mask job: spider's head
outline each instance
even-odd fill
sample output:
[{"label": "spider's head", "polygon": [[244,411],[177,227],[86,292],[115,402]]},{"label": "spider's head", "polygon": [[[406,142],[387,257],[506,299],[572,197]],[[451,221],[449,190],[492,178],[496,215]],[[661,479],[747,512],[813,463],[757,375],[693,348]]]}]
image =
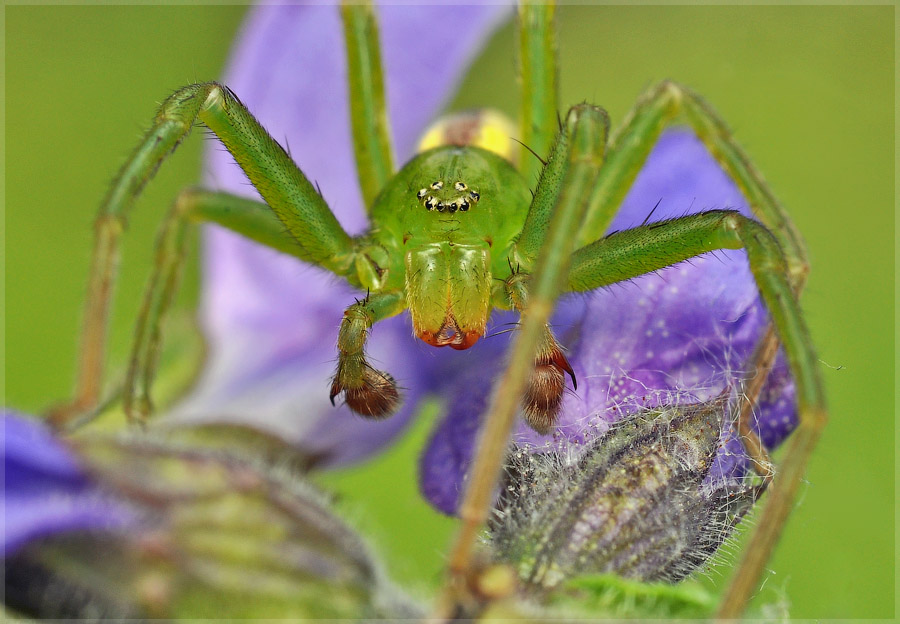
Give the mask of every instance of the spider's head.
[{"label": "spider's head", "polygon": [[381,247],[397,251],[391,256],[403,258],[404,265],[395,267],[392,272],[403,277],[403,283],[396,282],[396,287],[404,289],[416,336],[431,345],[465,349],[475,344],[485,331],[496,276],[508,271],[509,250],[524,221],[530,201],[530,193],[524,180],[508,161],[494,153],[481,148],[468,146],[440,146],[417,155],[388,183],[372,207],[373,237]]}]

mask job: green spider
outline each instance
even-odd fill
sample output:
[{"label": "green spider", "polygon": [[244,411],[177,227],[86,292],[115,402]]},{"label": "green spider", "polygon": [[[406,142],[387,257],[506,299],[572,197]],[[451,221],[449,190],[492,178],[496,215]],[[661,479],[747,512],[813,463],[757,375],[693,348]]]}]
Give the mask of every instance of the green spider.
[{"label": "green spider", "polygon": [[[464,527],[450,560],[451,581],[462,579],[473,567],[471,552],[475,536],[486,517],[514,415],[521,400],[529,426],[542,434],[552,429],[565,387],[565,374],[575,377],[547,322],[555,300],[562,292],[585,292],[642,275],[716,249],[745,249],[774,327],[760,341],[756,364],[761,371],[771,367],[778,340],[783,345],[796,383],[800,423],[745,558],[718,614],[723,617],[738,615],[750,596],[786,518],[801,474],[826,418],[817,360],[796,299],[808,273],[805,252],[793,225],[715,113],[692,91],[667,81],[644,95],[609,142],[609,121],[604,110],[584,104],[572,108],[561,123],[557,117],[553,7],[525,5],[520,10],[524,97],[522,142],[547,162],[527,161],[520,172],[497,154],[469,145],[442,145],[420,154],[395,173],[389,146],[377,29],[370,6],[348,4],[343,8],[348,56],[354,144],[363,194],[372,225],[366,234],[351,238],[342,228],[317,190],[228,88],[213,82],[181,88],[163,103],[150,130],[118,174],[100,209],[88,298],[76,398],[53,415],[59,424],[94,408],[99,399],[106,324],[120,237],[129,208],[160,164],[198,121],[215,133],[244,170],[266,203],[220,193],[190,190],[180,195],[161,235],[159,262],[138,320],[136,344],[124,391],[125,412],[138,421],[148,415],[160,324],[171,301],[186,224],[208,220],[332,272],[369,294],[346,309],[338,340],[338,362],[330,392],[363,417],[384,418],[395,412],[400,399],[394,378],[367,363],[365,339],[374,323],[409,309],[415,334],[428,344],[466,350],[483,335],[492,308],[515,309],[523,315],[510,365],[498,385],[461,513]],[[663,128],[677,119],[686,120],[745,194],[759,222],[729,210],[708,212],[641,227],[603,238],[619,205]],[[766,451],[748,428],[745,409],[738,424],[751,458],[766,464]],[[540,167],[540,181],[532,194],[527,182]],[[759,393],[764,374],[747,392],[751,400]],[[464,591],[454,581],[450,593]],[[286,243],[285,228],[295,240]]]}]

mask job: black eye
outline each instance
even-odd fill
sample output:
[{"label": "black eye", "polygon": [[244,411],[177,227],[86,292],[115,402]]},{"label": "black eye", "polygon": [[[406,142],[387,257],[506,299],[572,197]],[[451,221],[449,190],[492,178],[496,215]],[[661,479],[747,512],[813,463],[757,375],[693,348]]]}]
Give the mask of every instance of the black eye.
[{"label": "black eye", "polygon": [[444,206],[443,202],[439,202],[436,208],[438,212],[443,212],[445,208],[445,204]]},{"label": "black eye", "polygon": [[480,199],[480,195],[478,192],[474,191],[470,191],[469,195],[471,199],[475,202],[476,202]]},{"label": "black eye", "polygon": [[417,199],[421,199],[425,197],[427,193],[427,189],[422,188],[424,189],[419,190],[417,194]]},{"label": "black eye", "polygon": [[452,213],[456,212],[458,208],[457,202],[453,202],[449,204],[449,211]]},{"label": "black eye", "polygon": [[468,211],[470,206],[469,202],[464,199],[460,202],[459,206],[459,210],[463,212]]}]

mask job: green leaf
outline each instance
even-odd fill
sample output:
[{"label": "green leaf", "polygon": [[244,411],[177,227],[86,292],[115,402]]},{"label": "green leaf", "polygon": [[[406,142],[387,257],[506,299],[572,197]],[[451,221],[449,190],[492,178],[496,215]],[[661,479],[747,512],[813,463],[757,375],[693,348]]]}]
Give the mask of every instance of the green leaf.
[{"label": "green leaf", "polygon": [[569,581],[552,599],[551,605],[561,608],[590,612],[594,618],[707,618],[711,616],[717,603],[717,598],[699,585],[690,581],[675,585],[664,583],[644,583],[623,578],[613,574],[578,577]]}]

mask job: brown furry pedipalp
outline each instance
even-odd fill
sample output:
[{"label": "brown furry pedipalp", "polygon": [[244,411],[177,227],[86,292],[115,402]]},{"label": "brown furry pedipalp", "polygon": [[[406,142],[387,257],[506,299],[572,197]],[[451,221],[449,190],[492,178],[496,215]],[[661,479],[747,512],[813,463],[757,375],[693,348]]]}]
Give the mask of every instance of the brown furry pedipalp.
[{"label": "brown furry pedipalp", "polygon": [[526,392],[523,398],[523,408],[524,416],[530,427],[540,434],[545,435],[551,431],[557,420],[565,387],[565,372],[572,378],[573,388],[577,388],[577,382],[573,370],[561,348],[548,330],[548,334],[551,342],[549,349],[542,349],[535,361],[535,367],[529,380]]},{"label": "brown furry pedipalp", "polygon": [[334,406],[334,398],[343,390],[345,404],[356,413],[366,418],[377,419],[387,418],[397,411],[400,401],[400,397],[395,381],[390,375],[367,366],[363,374],[363,383],[356,387],[346,387],[339,382],[340,374],[336,375],[332,384],[329,398]]}]

